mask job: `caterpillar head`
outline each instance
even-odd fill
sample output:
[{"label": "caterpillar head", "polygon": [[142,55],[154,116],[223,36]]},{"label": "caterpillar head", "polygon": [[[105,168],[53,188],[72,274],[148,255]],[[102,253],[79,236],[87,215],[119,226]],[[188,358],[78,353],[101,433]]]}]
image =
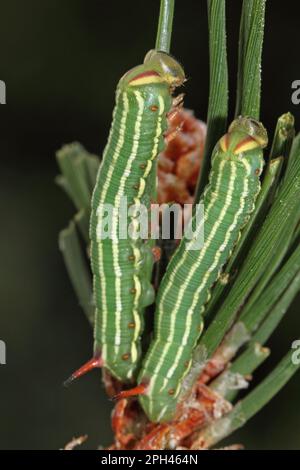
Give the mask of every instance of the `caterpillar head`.
[{"label": "caterpillar head", "polygon": [[262,123],[250,117],[239,116],[237,119],[235,119],[229,127],[228,132],[220,140],[220,146],[223,152],[231,151],[233,154],[238,155],[257,148],[262,149],[266,147],[268,143],[268,137],[267,132]]},{"label": "caterpillar head", "polygon": [[185,82],[185,74],[181,65],[170,55],[164,52],[155,50],[150,50],[145,56],[143,64],[133,68],[123,76],[121,80],[126,86],[133,87],[154,84],[165,84],[169,86],[171,90],[172,90],[181,85]]}]

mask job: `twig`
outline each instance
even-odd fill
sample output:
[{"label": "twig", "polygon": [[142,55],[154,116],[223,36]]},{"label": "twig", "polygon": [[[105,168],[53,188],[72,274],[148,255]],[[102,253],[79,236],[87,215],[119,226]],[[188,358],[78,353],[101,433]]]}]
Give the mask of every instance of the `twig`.
[{"label": "twig", "polygon": [[84,435],[77,438],[73,438],[70,442],[66,444],[63,450],[69,450],[67,451],[74,450],[74,448],[81,445],[88,439],[88,435]]}]

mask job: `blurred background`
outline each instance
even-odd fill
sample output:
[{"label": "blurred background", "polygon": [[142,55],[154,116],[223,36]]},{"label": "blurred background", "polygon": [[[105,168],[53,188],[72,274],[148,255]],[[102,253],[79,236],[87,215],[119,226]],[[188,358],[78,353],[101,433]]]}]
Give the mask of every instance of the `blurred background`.
[{"label": "blurred background", "polygon": [[[67,276],[57,244],[58,233],[67,223],[75,210],[54,182],[57,169],[54,154],[61,145],[75,140],[80,141],[90,152],[101,153],[109,129],[116,85],[122,74],[131,67],[141,62],[145,53],[154,46],[160,1],[114,0],[107,2],[96,0],[29,0],[22,2],[15,0],[1,0],[0,39],[0,79],[5,81],[7,89],[7,104],[0,106],[0,197],[1,213],[0,248],[0,338],[7,344],[7,365],[0,365],[0,449],[59,449],[74,436],[87,433],[90,439],[82,448],[94,448],[111,442],[110,417],[111,404],[105,397],[98,374],[94,372],[68,389],[62,388],[62,383],[71,372],[92,355],[92,332],[78,304]],[[272,136],[277,116],[289,110],[295,115],[299,131],[300,123],[300,108],[291,103],[291,83],[300,77],[299,63],[297,59],[299,42],[299,2],[295,0],[284,2],[268,2],[263,67],[262,119]],[[188,78],[185,106],[194,110],[198,118],[206,120],[208,89],[208,55],[206,1],[177,0],[172,49],[172,53],[184,64]],[[300,377],[299,373],[278,396],[242,430],[229,439],[230,443],[241,442],[249,449],[300,449]],[[282,357],[299,334],[299,297],[270,343],[273,355],[255,376],[258,381]],[[231,114],[234,108],[239,20],[241,0],[227,0],[229,64],[230,68]]]}]

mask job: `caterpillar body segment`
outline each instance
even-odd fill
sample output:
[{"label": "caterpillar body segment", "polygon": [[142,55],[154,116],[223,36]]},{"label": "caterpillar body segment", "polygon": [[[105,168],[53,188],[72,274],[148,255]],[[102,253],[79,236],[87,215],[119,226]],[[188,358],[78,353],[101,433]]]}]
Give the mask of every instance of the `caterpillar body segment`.
[{"label": "caterpillar body segment", "polygon": [[[143,330],[143,309],[154,301],[153,289],[150,282],[153,262],[152,248],[154,243],[139,238],[129,237],[122,239],[120,235],[120,227],[119,214],[126,197],[128,212],[125,227],[127,234],[129,225],[133,234],[140,230],[137,218],[141,204],[150,210],[152,189],[156,181],[155,162],[157,155],[164,149],[164,134],[167,128],[167,114],[172,107],[173,100],[172,95],[175,88],[184,82],[184,73],[180,65],[169,55],[156,51],[150,51],[145,58],[144,64],[136,67],[125,74],[119,82],[116,93],[116,101],[111,129],[103,157],[92,199],[92,208],[90,225],[91,255],[96,311],[94,333],[94,347],[96,356],[100,354],[103,363],[113,376],[122,381],[131,381],[140,363],[141,350],[140,345],[140,337]],[[113,213],[110,236],[105,238],[105,216],[107,204],[113,205]]]},{"label": "caterpillar body segment", "polygon": [[176,407],[182,381],[191,366],[192,355],[203,327],[202,315],[212,287],[219,276],[239,236],[240,231],[247,221],[254,208],[255,201],[260,188],[260,177],[263,167],[263,149],[267,144],[267,134],[262,125],[250,118],[240,117],[232,123],[227,134],[217,143],[212,156],[212,167],[208,185],[205,190],[201,201],[204,205],[204,219],[196,224],[195,214],[190,222],[198,235],[204,228],[204,243],[199,250],[190,250],[193,241],[184,237],[169,264],[159,289],[156,306],[154,338],[147,353],[138,377],[138,390],[143,390],[139,397],[140,403],[151,421],[162,422],[174,419],[176,412]]}]

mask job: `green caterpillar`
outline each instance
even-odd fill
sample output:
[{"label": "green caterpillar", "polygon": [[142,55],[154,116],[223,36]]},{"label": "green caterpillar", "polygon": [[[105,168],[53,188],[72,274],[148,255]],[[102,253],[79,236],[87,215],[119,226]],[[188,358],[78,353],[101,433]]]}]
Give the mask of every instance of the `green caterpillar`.
[{"label": "green caterpillar", "polygon": [[194,214],[191,223],[196,237],[204,227],[204,242],[202,248],[196,251],[190,249],[193,241],[184,237],[169,264],[158,293],[155,321],[154,337],[143,363],[138,379],[138,386],[134,389],[122,392],[123,396],[138,395],[142,406],[151,421],[158,422],[169,421],[175,417],[177,398],[181,388],[181,384],[191,365],[193,352],[203,327],[202,313],[210,296],[210,291],[238,238],[241,229],[247,221],[254,208],[254,204],[260,188],[260,177],[263,167],[263,149],[267,144],[267,133],[262,125],[250,118],[240,117],[231,124],[227,134],[222,137],[212,153],[212,166],[209,183],[205,190],[201,201],[204,205],[204,218],[197,226]]},{"label": "green caterpillar", "polygon": [[[140,238],[119,239],[119,212],[122,198],[126,197],[129,206],[137,207],[142,204],[150,209],[150,197],[156,184],[155,159],[165,146],[164,135],[167,128],[167,116],[174,103],[172,95],[176,87],[181,85],[185,80],[184,71],[175,59],[163,52],[152,50],[146,56],[143,64],[132,69],[121,78],[116,91],[116,102],[108,142],[106,146],[93,195],[90,227],[91,249],[91,263],[93,275],[96,310],[94,333],[94,358],[71,376],[71,381],[94,367],[104,366],[116,378],[122,381],[131,381],[139,364],[141,354],[140,339],[143,328],[142,309],[154,301],[154,293],[150,280],[153,262],[151,248],[152,242],[146,242]],[[111,204],[114,211],[112,220],[111,237],[103,239],[105,206]],[[127,225],[134,223],[135,213],[127,218]]]}]

